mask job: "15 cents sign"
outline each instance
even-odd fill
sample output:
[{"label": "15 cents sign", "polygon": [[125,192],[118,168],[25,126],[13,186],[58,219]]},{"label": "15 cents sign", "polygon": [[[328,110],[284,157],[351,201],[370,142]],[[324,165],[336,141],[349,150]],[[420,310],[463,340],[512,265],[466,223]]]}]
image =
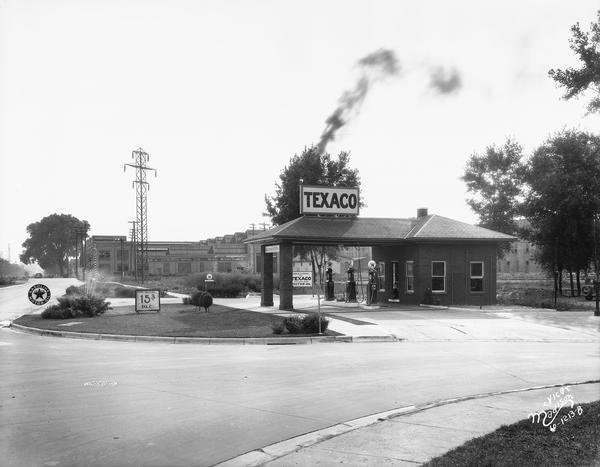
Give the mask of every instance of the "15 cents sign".
[{"label": "15 cents sign", "polygon": [[301,185],[300,190],[300,214],[338,214],[359,215],[359,191],[358,187],[334,187]]},{"label": "15 cents sign", "polygon": [[135,312],[146,311],[160,311],[160,290],[136,290],[135,297]]}]

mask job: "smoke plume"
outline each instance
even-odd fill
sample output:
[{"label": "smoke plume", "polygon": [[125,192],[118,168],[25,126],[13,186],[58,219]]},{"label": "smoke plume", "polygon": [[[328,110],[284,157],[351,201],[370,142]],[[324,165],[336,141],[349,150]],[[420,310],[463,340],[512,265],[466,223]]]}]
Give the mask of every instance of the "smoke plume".
[{"label": "smoke plume", "polygon": [[432,88],[441,94],[449,94],[457,92],[462,87],[462,83],[460,75],[457,70],[453,69],[449,70],[445,70],[439,67],[432,70],[430,78],[430,87]]},{"label": "smoke plume", "polygon": [[[321,136],[317,146],[319,153],[323,154],[328,143],[335,139],[336,132],[346,124],[351,118],[357,114],[373,83],[384,78],[398,74],[400,70],[398,59],[392,50],[382,48],[358,60],[357,64],[361,73],[354,87],[345,91],[339,99],[338,105],[332,113],[326,120],[326,126]],[[435,67],[422,63],[414,67],[419,69],[426,68],[429,81],[429,87],[435,90],[438,94],[446,95],[458,92],[462,86],[461,74],[455,69],[445,69],[439,66]]]},{"label": "smoke plume", "polygon": [[320,138],[318,145],[319,153],[323,153],[328,143],[334,139],[337,131],[346,124],[359,109],[373,83],[380,79],[399,73],[399,64],[394,52],[387,49],[380,49],[362,58],[357,62],[357,66],[361,68],[361,74],[355,85],[352,89],[344,91],[339,100],[338,106],[326,120],[326,126]]}]

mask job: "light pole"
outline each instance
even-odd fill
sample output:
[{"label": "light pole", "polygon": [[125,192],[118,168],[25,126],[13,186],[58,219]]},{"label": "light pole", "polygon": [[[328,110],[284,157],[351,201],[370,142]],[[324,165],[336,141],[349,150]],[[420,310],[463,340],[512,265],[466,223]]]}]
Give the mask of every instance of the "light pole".
[{"label": "light pole", "polygon": [[594,245],[594,260],[595,278],[594,282],[595,302],[595,307],[594,316],[600,316],[600,299],[599,295],[600,289],[599,263],[598,252],[598,229],[597,225],[598,221],[598,213],[594,213],[593,235]]}]

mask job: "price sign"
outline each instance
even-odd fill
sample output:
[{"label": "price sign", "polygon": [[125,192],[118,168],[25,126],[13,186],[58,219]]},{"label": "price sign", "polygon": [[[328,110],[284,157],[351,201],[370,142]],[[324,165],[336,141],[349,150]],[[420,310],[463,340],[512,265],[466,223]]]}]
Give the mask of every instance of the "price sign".
[{"label": "price sign", "polygon": [[136,290],[135,301],[135,312],[148,311],[160,311],[160,290]]}]

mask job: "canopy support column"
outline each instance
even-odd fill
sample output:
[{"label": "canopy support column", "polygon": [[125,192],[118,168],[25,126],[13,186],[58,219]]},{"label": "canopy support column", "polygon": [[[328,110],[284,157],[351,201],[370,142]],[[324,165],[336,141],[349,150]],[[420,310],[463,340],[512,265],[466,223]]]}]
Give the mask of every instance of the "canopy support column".
[{"label": "canopy support column", "polygon": [[283,243],[279,245],[279,268],[278,266],[280,283],[279,287],[280,295],[280,299],[279,310],[293,310],[293,284],[292,286],[293,278],[292,272],[293,252],[293,245],[290,243]]},{"label": "canopy support column", "polygon": [[261,277],[262,281],[261,306],[273,306],[273,253],[266,253],[266,246],[261,244],[261,249],[262,275]]}]

